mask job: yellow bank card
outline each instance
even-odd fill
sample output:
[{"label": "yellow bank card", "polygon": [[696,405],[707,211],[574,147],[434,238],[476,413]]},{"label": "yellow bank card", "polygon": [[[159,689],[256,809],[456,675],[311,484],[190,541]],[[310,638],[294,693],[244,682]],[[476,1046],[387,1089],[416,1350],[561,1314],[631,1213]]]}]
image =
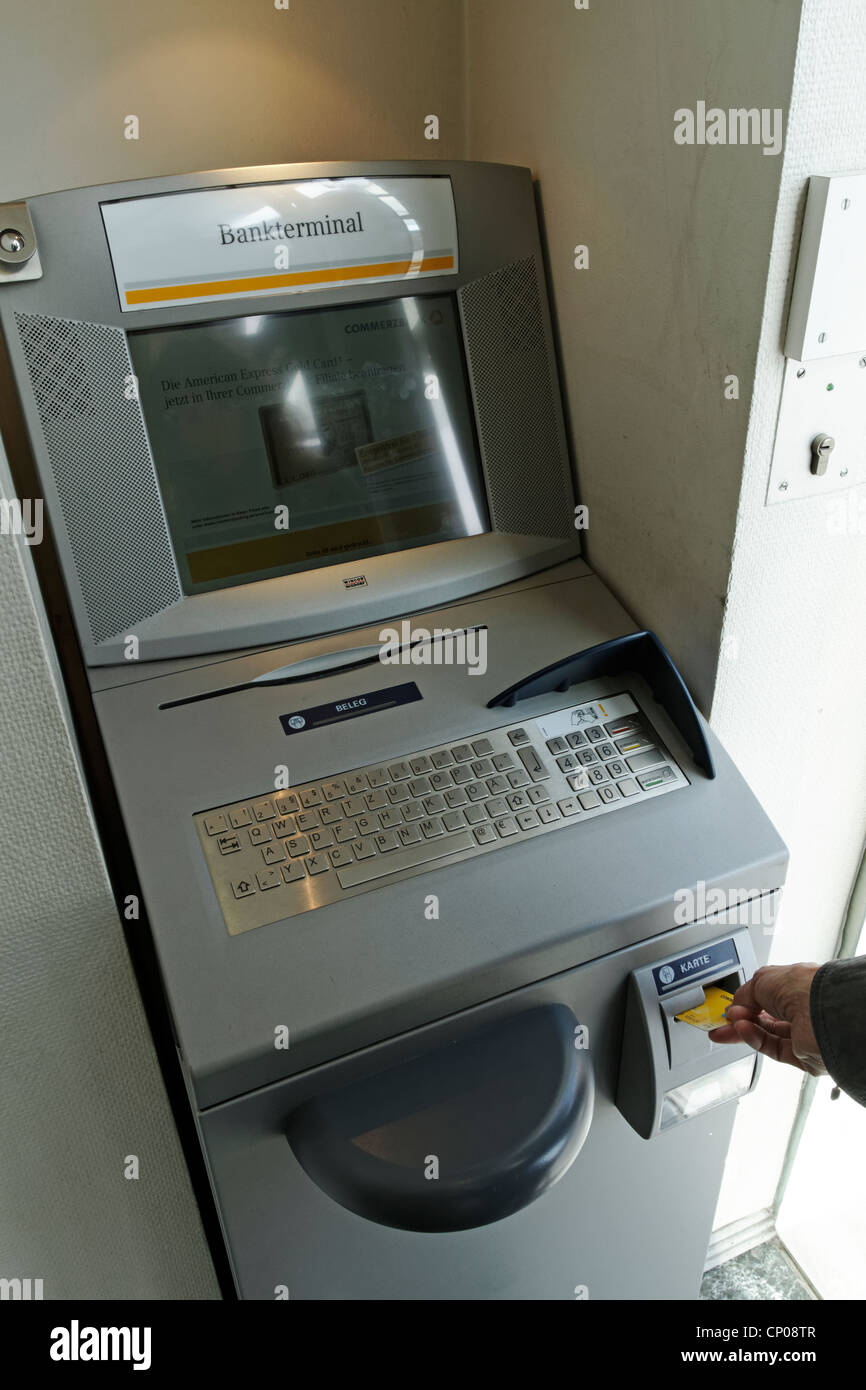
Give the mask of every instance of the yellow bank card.
[{"label": "yellow bank card", "polygon": [[705,1002],[697,1007],[676,1015],[676,1021],[685,1022],[703,1031],[708,1031],[726,1024],[725,1012],[735,997],[731,993],[716,986],[706,986],[704,990]]}]

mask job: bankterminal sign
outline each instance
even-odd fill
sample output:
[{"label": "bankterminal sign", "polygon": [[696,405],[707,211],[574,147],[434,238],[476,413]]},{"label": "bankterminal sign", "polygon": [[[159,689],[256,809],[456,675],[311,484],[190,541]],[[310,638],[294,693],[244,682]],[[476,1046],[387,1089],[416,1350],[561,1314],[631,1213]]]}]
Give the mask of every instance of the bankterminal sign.
[{"label": "bankterminal sign", "polygon": [[383,178],[355,177],[201,190],[103,203],[101,209],[123,312],[312,290],[351,284],[407,280],[457,272],[458,262],[456,218],[450,179],[440,176]]}]

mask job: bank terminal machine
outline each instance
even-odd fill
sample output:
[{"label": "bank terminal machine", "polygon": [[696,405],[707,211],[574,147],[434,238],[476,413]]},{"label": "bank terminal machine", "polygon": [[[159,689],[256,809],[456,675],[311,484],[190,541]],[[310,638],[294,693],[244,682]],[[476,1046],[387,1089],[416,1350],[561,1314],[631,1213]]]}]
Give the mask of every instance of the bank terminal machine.
[{"label": "bank terminal machine", "polygon": [[[720,1047],[679,1015],[704,1003],[711,985],[732,992],[764,960],[788,857],[778,835],[697,709],[663,645],[635,623],[585,562],[563,421],[531,175],[522,167],[429,162],[251,167],[42,195],[0,210],[0,315],[22,438],[33,459],[116,804],[115,827],[130,851],[142,903],[126,930],[148,935],[236,1292],[243,1299],[655,1299],[696,1297],[737,1099],[755,1086],[756,1058],[746,1047]],[[125,920],[130,884],[114,881]]]}]

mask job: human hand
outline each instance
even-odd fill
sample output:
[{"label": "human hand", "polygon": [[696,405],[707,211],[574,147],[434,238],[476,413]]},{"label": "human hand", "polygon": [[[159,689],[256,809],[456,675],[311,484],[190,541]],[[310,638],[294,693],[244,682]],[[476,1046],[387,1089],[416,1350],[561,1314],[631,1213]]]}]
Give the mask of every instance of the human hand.
[{"label": "human hand", "polygon": [[709,1039],[716,1043],[745,1043],[754,1050],[774,1059],[796,1067],[812,1075],[823,1075],[826,1071],[812,1027],[810,1009],[810,997],[812,982],[819,967],[813,964],[762,967],[737,990],[726,1012],[727,1023],[709,1032]]}]

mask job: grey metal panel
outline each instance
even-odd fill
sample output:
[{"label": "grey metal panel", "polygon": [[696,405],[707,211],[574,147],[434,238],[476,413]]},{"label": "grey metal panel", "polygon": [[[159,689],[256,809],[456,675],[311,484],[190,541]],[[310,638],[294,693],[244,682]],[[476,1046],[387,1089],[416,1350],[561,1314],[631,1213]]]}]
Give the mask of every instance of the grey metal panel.
[{"label": "grey metal panel", "polygon": [[482,458],[486,467],[492,520],[499,531],[563,537],[574,535],[574,500],[569,462],[558,404],[558,393],[543,312],[543,289],[539,282],[539,268],[534,258],[529,256],[462,287],[459,296]]},{"label": "grey metal panel", "polygon": [[[597,578],[590,577],[477,600],[426,617],[427,626],[488,625],[488,670],[476,677],[456,667],[412,667],[425,699],[393,711],[286,740],[277,716],[294,708],[344,698],[393,682],[395,667],[331,676],[287,689],[263,688],[167,711],[159,703],[239,683],[281,663],[280,652],[262,652],[96,693],[95,702],[124,812],[186,1065],[200,1106],[208,1106],[638,941],[674,930],[673,893],[698,881],[761,893],[776,890],[784,878],[786,850],[727,755],[709,733],[718,776],[711,782],[698,773],[677,731],[639,682],[601,681],[580,688],[583,699],[631,686],[692,783],[688,788],[481,859],[462,862],[236,937],[228,936],[192,820],[196,811],[260,793],[287,759],[295,783],[357,767],[359,746],[368,760],[387,761],[435,743],[456,742],[493,724],[486,702],[520,677],[569,653],[634,630],[634,625]],[[519,705],[526,718],[563,705],[561,693]],[[291,1029],[291,1049],[276,1051],[273,1030],[280,1023]],[[439,920],[425,917],[425,898],[438,895]],[[502,725],[515,723],[514,712],[500,711]],[[295,647],[281,660],[304,654]]]},{"label": "grey metal panel", "polygon": [[17,312],[16,320],[77,576],[80,583],[93,640],[98,644],[125,632],[181,598],[181,589],[146,431],[136,392],[129,387],[134,378],[125,335],[119,328]]},{"label": "grey metal panel", "polygon": [[[180,674],[198,667],[237,659],[237,652],[223,651],[192,657],[162,660],[156,665],[128,662],[121,665],[93,667],[89,673],[91,687],[94,691],[137,682],[157,675]],[[263,645],[246,649],[245,655],[249,656],[261,651],[280,651],[289,653],[289,660],[316,658],[335,651],[356,646],[361,638],[362,629],[354,629],[291,644]],[[487,591],[498,596],[528,588],[563,582],[568,579],[591,577],[592,572],[584,560],[576,558]],[[432,612],[442,604],[431,595],[431,601],[414,614],[414,621],[423,625],[425,608]],[[468,597],[464,602],[470,603],[474,600]],[[460,605],[450,605],[455,610]]]},{"label": "grey metal panel", "polygon": [[[460,267],[458,275],[431,276],[419,287],[424,294],[451,293],[499,268],[531,258],[540,268],[541,254],[531,176],[527,169],[504,165],[434,161],[305,164],[226,170],[121,183],[38,196],[29,202],[45,272],[41,280],[1,287],[0,317],[52,518],[59,504],[39,415],[14,323],[14,313],[74,320],[125,331],[238,316],[379,300],[406,294],[407,283],[345,287],[297,295],[285,294],[237,299],[229,305],[202,304],[136,312],[134,325],[120,310],[100,210],[100,201],[249,183],[360,175],[444,175],[451,179],[458,216]],[[310,576],[288,576],[187,598],[135,626],[143,661],[294,639],[386,618],[401,603],[408,612],[507,582],[580,553],[579,535],[550,529],[533,537],[521,523],[518,534],[505,533],[429,547],[406,556],[377,557],[360,565],[334,566]],[[88,629],[86,607],[72,549],[61,522],[56,526],[58,548],[88,664],[115,664],[124,658],[120,641],[93,642]],[[368,577],[368,588],[346,592],[341,579],[361,569]],[[539,311],[545,343],[553,354],[547,299],[541,296]],[[559,393],[554,389],[552,406],[558,438],[563,431]],[[497,460],[487,457],[488,482],[495,486]],[[503,382],[503,406],[510,387]]]},{"label": "grey metal panel", "polygon": [[[291,1299],[471,1300],[694,1299],[697,1294],[735,1108],[730,1104],[685,1123],[647,1142],[638,1137],[615,1107],[615,1091],[628,973],[672,951],[690,949],[720,934],[712,921],[670,932],[664,943],[645,941],[347,1059],[218,1107],[199,1117],[238,1286],[243,1298],[274,1300],[276,1287],[286,1285]],[[565,1002],[587,1030],[596,1077],[595,1110],[589,1134],[571,1169],[553,1188],[521,1212],[480,1230],[432,1236],[390,1230],[346,1211],[322,1192],[300,1168],[283,1133],[288,1114],[310,1095],[392,1064],[435,1041],[456,1040],[481,1024],[532,1004]],[[755,940],[760,962],[766,959],[769,936]],[[747,1048],[724,1048],[731,1061],[747,1054]]]}]

